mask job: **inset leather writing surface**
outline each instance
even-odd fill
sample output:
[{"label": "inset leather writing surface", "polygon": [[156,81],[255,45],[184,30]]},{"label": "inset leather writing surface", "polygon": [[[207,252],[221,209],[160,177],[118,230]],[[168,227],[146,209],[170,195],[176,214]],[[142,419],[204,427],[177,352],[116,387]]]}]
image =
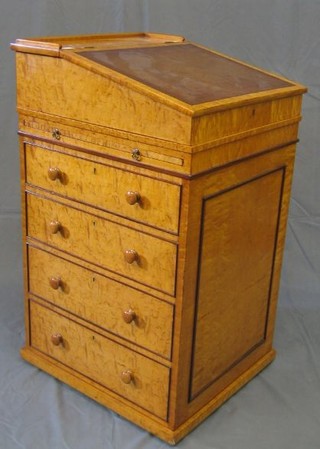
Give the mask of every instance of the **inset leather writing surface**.
[{"label": "inset leather writing surface", "polygon": [[237,62],[191,44],[180,44],[176,45],[110,50],[80,52],[82,56],[127,76],[159,91],[192,105],[274,89],[287,87],[291,84]]}]

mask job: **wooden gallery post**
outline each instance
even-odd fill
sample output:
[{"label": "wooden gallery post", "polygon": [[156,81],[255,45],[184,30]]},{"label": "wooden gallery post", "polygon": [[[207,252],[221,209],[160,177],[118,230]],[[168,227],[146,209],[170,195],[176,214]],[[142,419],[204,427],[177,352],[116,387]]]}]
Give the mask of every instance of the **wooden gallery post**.
[{"label": "wooden gallery post", "polygon": [[21,354],[26,360],[172,444],[177,442],[268,364],[275,356],[272,345],[279,280],[302,98],[305,87],[199,46],[178,36],[137,33],[129,34],[43,38],[34,40],[19,39],[11,46],[16,52],[24,247],[26,343]]}]

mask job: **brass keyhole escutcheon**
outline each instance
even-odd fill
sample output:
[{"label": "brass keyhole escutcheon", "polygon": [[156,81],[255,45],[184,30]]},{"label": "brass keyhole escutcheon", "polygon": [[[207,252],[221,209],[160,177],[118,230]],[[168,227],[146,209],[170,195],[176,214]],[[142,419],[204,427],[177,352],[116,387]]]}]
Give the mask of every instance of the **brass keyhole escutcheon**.
[{"label": "brass keyhole escutcheon", "polygon": [[52,133],[52,137],[57,140],[60,140],[61,138],[61,133],[59,129],[55,128],[56,129],[53,129]]},{"label": "brass keyhole escutcheon", "polygon": [[132,153],[132,158],[135,160],[140,161],[141,159],[141,154],[139,149],[136,148],[132,150],[131,155]]}]

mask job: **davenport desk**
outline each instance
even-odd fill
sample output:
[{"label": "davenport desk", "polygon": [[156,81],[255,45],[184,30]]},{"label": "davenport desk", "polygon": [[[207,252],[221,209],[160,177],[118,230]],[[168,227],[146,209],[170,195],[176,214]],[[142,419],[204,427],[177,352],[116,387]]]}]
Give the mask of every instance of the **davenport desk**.
[{"label": "davenport desk", "polygon": [[26,345],[22,350],[23,358],[173,445],[272,361],[275,354],[272,345],[277,297],[302,96],[305,87],[189,42],[178,36],[137,33],[130,34],[19,39],[11,46],[16,52],[24,247]]}]

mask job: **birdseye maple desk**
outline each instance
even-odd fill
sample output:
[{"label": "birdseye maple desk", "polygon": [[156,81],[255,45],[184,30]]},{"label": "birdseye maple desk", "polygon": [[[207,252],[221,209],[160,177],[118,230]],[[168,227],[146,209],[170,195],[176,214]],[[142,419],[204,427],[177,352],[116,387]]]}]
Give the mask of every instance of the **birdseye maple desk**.
[{"label": "birdseye maple desk", "polygon": [[89,396],[171,444],[176,443],[275,358],[272,344],[280,273],[302,96],[306,89],[300,85],[189,42],[178,36],[137,33],[129,34],[20,39],[11,45],[16,52],[24,245],[26,345],[21,351],[24,359]]}]

